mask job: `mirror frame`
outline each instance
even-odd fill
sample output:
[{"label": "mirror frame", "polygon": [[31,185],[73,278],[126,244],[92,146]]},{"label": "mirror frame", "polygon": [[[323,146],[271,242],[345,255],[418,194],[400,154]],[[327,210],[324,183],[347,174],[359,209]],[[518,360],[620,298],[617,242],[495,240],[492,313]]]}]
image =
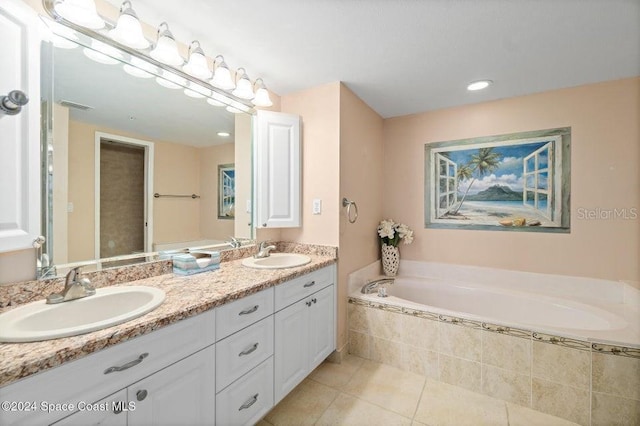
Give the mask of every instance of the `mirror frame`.
[{"label": "mirror frame", "polygon": [[[188,74],[178,68],[164,64],[150,57],[143,51],[139,51],[125,46],[106,36],[97,32],[70,22],[58,14],[54,8],[55,0],[43,0],[43,7],[56,24],[61,25],[83,35],[88,38],[102,42],[126,54],[131,58],[137,58],[154,66],[161,71],[168,71],[187,81],[203,86],[219,96],[214,99],[253,117],[256,111],[250,101],[242,99],[212,85],[208,82]],[[123,261],[132,261],[141,258],[141,262],[131,263],[137,265],[145,263],[165,259],[164,253],[156,252],[147,252],[104,258],[98,258],[58,265],[52,265],[45,267],[38,266],[36,271],[37,279],[47,279],[61,276],[66,270],[79,266],[86,266],[95,265],[96,270],[114,267],[121,267]],[[49,190],[52,186],[48,180],[48,166],[51,162],[49,158],[41,158],[43,187],[42,192],[43,209],[41,213],[43,230],[46,234],[50,234],[49,218],[50,212],[48,200],[51,195]],[[177,253],[184,253],[192,249],[200,249],[213,247],[219,250],[229,250],[255,244],[255,227],[253,223],[253,215],[251,215],[251,237],[247,239],[240,238],[233,242],[204,247],[192,247],[170,251]],[[51,102],[43,102],[47,104],[43,109],[44,114],[41,127],[41,133],[42,145],[41,156],[49,156],[48,143],[48,137],[52,131],[51,115],[45,113],[51,109]],[[53,90],[53,77],[51,73],[49,81],[41,81],[41,85],[46,85],[49,95]],[[64,38],[63,34],[58,34],[51,26],[48,19],[43,18],[52,33]],[[82,46],[91,48],[85,40],[71,40]],[[105,20],[107,28],[113,28],[113,23]],[[41,262],[42,252],[38,252],[38,262]],[[251,196],[253,200],[253,185],[251,185]],[[51,52],[47,52],[46,57],[51,57]],[[42,99],[49,101],[44,94]],[[249,182],[254,182],[252,177]]]}]

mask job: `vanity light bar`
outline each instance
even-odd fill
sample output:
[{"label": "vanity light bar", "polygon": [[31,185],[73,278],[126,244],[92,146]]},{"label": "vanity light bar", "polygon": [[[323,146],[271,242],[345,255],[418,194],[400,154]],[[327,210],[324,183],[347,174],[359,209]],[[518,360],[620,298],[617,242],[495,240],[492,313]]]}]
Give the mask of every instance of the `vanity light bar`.
[{"label": "vanity light bar", "polygon": [[[176,65],[169,65],[151,56],[148,51],[131,47],[109,37],[109,31],[115,28],[114,24],[104,19],[106,30],[105,34],[92,29],[77,22],[72,21],[61,13],[67,8],[59,6],[66,2],[73,3],[75,0],[43,0],[44,8],[57,24],[61,24],[79,33],[103,43],[113,46],[135,58],[142,60],[166,72],[171,73],[187,81],[211,90],[213,95],[207,98],[217,101],[221,100],[232,107],[241,111],[251,113],[255,104],[248,99],[239,97],[230,92],[236,88],[222,88],[211,80],[205,81],[183,70],[181,66],[184,61]],[[69,40],[70,36],[59,31],[47,20],[43,19],[54,34]],[[131,9],[131,2],[127,2],[127,7]],[[260,98],[265,99],[262,92]],[[270,103],[270,99],[262,104]],[[88,1],[94,5],[93,0]],[[85,45],[82,41],[78,44]],[[190,66],[186,69],[191,71]]]}]

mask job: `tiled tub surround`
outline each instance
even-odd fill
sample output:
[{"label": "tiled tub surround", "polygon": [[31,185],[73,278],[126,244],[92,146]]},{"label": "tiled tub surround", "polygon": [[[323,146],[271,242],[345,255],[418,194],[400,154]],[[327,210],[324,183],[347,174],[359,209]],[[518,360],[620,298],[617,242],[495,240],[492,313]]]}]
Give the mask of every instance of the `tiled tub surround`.
[{"label": "tiled tub surround", "polygon": [[[241,265],[240,255],[248,256],[248,252],[241,251],[227,255],[219,270],[190,276],[179,276],[171,273],[152,276],[132,278],[130,273],[120,272],[117,276],[126,275],[133,281],[115,283],[98,279],[99,286],[120,285],[140,285],[160,288],[166,292],[166,300],[154,311],[126,323],[83,335],[32,343],[0,343],[0,386],[5,386],[19,379],[79,358],[99,350],[150,332],[173,323],[294,278],[335,263],[337,258],[337,249],[333,247],[305,245],[288,243],[277,243],[278,248],[309,255],[312,260],[309,264],[294,268],[267,270],[252,269]],[[46,288],[37,285],[30,300],[38,300],[55,291],[60,291],[55,286]],[[5,299],[16,293],[12,286],[23,288],[25,283],[0,286],[0,295]],[[134,274],[145,274],[140,270]],[[109,270],[101,273],[110,274]],[[21,299],[20,303],[28,303]]]},{"label": "tiled tub surround", "polygon": [[[507,401],[522,405],[585,425],[640,424],[640,351],[636,341],[623,344],[616,340],[621,336],[634,336],[627,333],[611,333],[613,338],[607,339],[607,332],[600,332],[600,339],[575,338],[576,330],[564,333],[545,327],[540,331],[534,327],[481,319],[476,316],[413,303],[393,297],[383,298],[358,293],[361,285],[377,276],[379,265],[374,264],[353,274],[350,278],[349,323],[350,352],[359,356],[388,364],[438,380]],[[476,285],[490,275],[495,288],[501,285],[501,271],[410,262],[403,262],[400,274],[429,276],[429,271],[440,280],[447,272],[461,282],[464,275],[472,276]],[[629,311],[625,317],[632,320],[633,304],[637,302],[635,289],[615,285],[623,294],[617,294],[609,287],[606,294],[599,294],[595,285],[575,298],[584,303],[601,297],[599,307],[610,308],[616,306]],[[516,286],[532,285],[533,274],[524,274]],[[552,294],[555,298],[567,289],[560,288],[564,277],[559,277]],[[543,276],[538,292],[547,285]],[[511,279],[516,273],[504,271]],[[631,302],[622,308],[625,297]]]}]

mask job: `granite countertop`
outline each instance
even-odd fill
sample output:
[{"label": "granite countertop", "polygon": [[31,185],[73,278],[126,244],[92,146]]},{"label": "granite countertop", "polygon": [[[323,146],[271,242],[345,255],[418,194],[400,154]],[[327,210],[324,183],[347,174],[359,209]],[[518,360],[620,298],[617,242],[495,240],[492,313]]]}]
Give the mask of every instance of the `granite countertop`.
[{"label": "granite countertop", "polygon": [[188,276],[180,276],[172,273],[145,278],[115,285],[121,286],[132,285],[141,285],[160,288],[166,292],[166,300],[153,311],[131,321],[87,334],[39,342],[25,343],[0,343],[0,386],[4,386],[28,376],[79,358],[108,347],[148,333],[157,329],[203,312],[332,264],[336,262],[336,255],[307,253],[312,259],[311,263],[300,267],[281,269],[254,269],[242,266],[240,260],[222,262],[219,270]]}]

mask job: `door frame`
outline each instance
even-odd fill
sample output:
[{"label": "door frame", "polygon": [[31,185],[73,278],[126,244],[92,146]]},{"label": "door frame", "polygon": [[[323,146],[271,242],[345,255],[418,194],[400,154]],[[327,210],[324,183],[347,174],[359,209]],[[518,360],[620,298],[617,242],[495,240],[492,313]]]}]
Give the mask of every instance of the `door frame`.
[{"label": "door frame", "polygon": [[130,145],[143,148],[145,153],[144,168],[144,221],[146,225],[144,228],[144,253],[152,252],[153,236],[153,187],[154,165],[154,142],[102,132],[96,131],[94,148],[95,154],[94,171],[95,175],[94,200],[95,211],[94,242],[95,240],[94,250],[96,259],[100,259],[100,170],[100,151],[102,140],[106,139],[126,145]]}]

